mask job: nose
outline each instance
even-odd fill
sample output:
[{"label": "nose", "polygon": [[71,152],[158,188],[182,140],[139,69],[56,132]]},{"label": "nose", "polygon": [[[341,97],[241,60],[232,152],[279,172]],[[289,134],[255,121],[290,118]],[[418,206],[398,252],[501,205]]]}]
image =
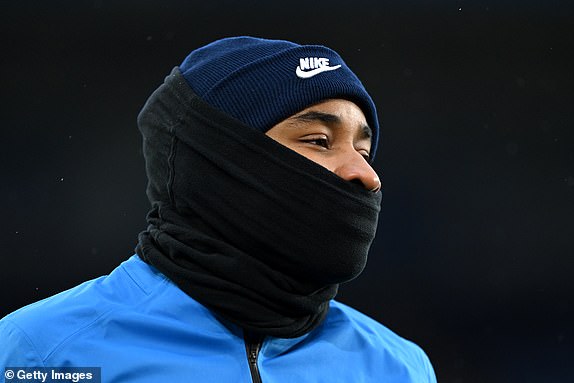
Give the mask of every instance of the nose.
[{"label": "nose", "polygon": [[379,177],[375,171],[361,154],[360,154],[354,150],[344,157],[340,157],[340,161],[333,170],[336,175],[345,180],[361,184],[367,191],[378,192],[381,188],[381,182]]}]

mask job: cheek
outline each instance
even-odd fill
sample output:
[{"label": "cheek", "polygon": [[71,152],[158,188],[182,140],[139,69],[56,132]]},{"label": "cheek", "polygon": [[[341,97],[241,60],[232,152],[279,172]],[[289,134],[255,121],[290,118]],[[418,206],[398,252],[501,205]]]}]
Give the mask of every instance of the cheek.
[{"label": "cheek", "polygon": [[334,166],[331,161],[326,154],[318,152],[315,150],[303,147],[299,147],[295,148],[291,148],[291,149],[310,160],[332,172],[334,171]]},{"label": "cheek", "polygon": [[306,144],[301,143],[295,138],[286,135],[282,135],[280,129],[276,129],[274,128],[265,133],[268,136],[289,149],[294,151],[312,161],[320,165],[333,172],[334,170],[334,166],[329,159],[325,153],[320,153],[315,149],[310,147]]}]

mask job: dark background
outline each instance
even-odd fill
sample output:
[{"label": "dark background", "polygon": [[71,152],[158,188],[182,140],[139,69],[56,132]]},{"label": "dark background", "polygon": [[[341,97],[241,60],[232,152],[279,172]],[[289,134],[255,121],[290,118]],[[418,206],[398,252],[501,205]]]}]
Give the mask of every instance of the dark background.
[{"label": "dark background", "polygon": [[365,83],[379,106],[383,139],[376,166],[383,175],[385,194],[378,235],[365,274],[343,288],[340,297],[426,349],[441,382],[574,382],[574,141],[573,86],[574,8],[565,1],[330,1],[275,2],[253,1],[14,1],[0,6],[1,124],[0,315],[109,271],[132,254],[138,232],[144,228],[148,204],[144,193],[146,182],[135,116],[149,95],[191,50],[220,37],[244,34],[324,44],[337,50]]}]

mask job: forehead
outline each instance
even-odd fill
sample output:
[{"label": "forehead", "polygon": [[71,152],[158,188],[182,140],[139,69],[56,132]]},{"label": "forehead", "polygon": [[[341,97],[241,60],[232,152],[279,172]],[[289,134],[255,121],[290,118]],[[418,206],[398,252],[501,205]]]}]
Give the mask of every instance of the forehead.
[{"label": "forehead", "polygon": [[308,110],[322,110],[336,115],[345,116],[362,119],[364,121],[366,121],[366,117],[359,106],[353,102],[345,99],[328,99],[305,108],[303,111]]},{"label": "forehead", "polygon": [[311,106],[288,118],[286,121],[297,122],[311,122],[316,121],[334,125],[340,125],[352,130],[356,130],[361,137],[368,138],[372,138],[372,130],[367,124],[365,115],[359,107],[354,103],[350,101],[342,99],[330,99]]}]

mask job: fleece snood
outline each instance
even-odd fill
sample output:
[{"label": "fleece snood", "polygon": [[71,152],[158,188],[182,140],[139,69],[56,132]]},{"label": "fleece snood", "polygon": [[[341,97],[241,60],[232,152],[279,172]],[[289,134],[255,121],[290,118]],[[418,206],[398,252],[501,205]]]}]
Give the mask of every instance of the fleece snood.
[{"label": "fleece snood", "polygon": [[367,191],[360,185],[345,181],[326,169],[276,142],[262,133],[207,104],[193,92],[176,67],[149,99],[140,114],[138,124],[144,139],[144,154],[149,183],[147,191],[152,207],[148,215],[148,229],[140,234],[136,250],[142,259],[159,269],[185,292],[220,316],[253,333],[289,338],[305,334],[320,324],[340,283],[353,279],[364,269],[370,244],[374,238],[382,194]]}]

